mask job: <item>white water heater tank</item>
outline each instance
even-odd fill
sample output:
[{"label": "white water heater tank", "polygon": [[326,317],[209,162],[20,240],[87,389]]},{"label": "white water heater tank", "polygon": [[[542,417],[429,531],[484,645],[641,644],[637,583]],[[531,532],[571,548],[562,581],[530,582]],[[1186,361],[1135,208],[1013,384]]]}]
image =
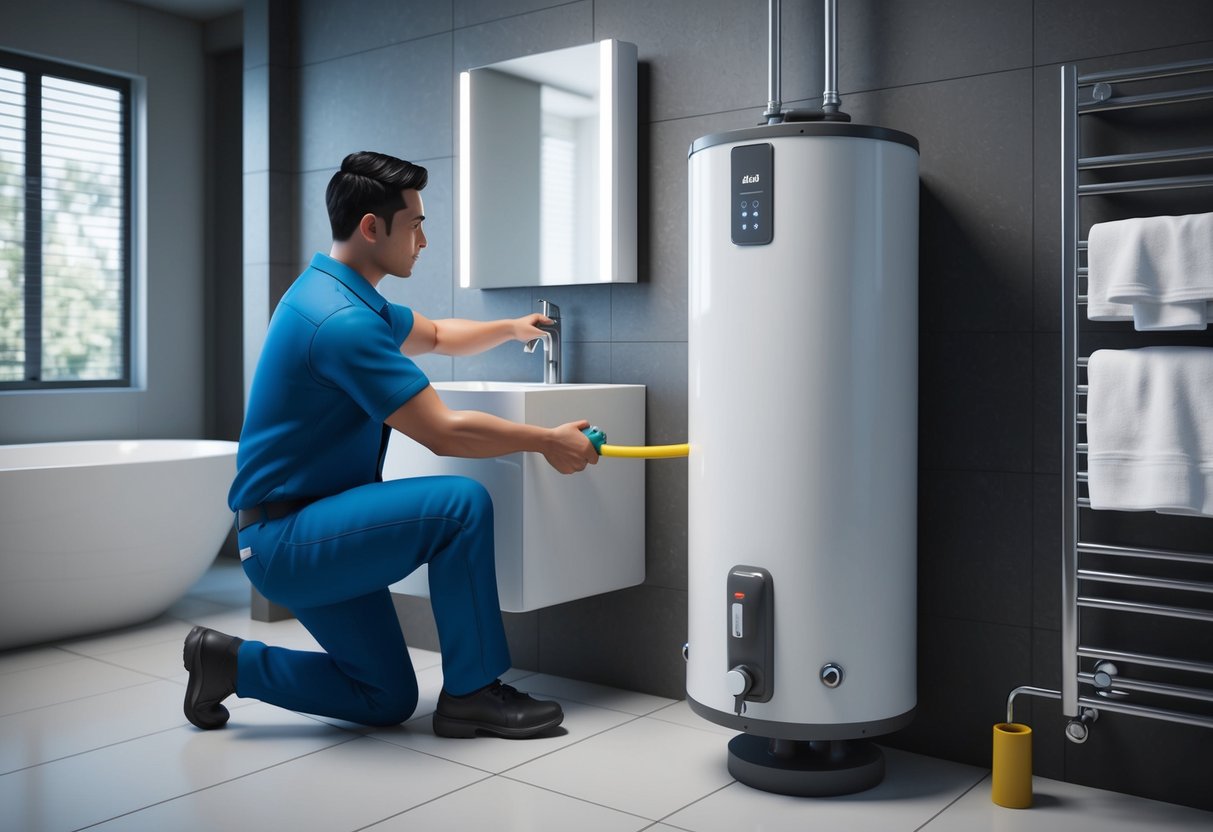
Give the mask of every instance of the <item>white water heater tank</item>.
[{"label": "white water heater tank", "polygon": [[[916,705],[916,595],[918,148],[915,138],[899,131],[833,121],[789,122],[705,136],[692,143],[689,160],[689,605],[687,689],[690,706],[703,718],[745,732],[730,745],[730,771],[741,780],[776,791],[829,794],[864,789],[883,776],[883,759],[830,744],[885,735],[909,723]],[[816,786],[781,783],[780,778],[802,779],[805,768],[865,770],[853,781]]]}]

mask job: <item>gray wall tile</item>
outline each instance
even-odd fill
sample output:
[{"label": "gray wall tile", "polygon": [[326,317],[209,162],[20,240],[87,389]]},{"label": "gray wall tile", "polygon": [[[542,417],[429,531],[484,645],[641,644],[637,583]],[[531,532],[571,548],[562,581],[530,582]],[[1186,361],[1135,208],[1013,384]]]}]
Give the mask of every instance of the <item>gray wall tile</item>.
[{"label": "gray wall tile", "polygon": [[453,0],[453,27],[462,28],[493,20],[520,15],[548,8],[567,4],[567,0]]},{"label": "gray wall tile", "polygon": [[1148,3],[1131,0],[1055,0],[1035,5],[1035,64],[1052,63],[1213,40],[1213,15],[1206,0],[1158,0]]},{"label": "gray wall tile", "polygon": [[686,643],[687,611],[685,591],[647,586],[640,586],[539,610],[539,670],[671,698],[682,698],[685,694],[685,666],[680,649]]},{"label": "gray wall tile", "polygon": [[1032,460],[1032,335],[1025,333],[923,333],[920,338],[920,388],[919,392],[920,468],[955,468],[973,470],[1031,472]]},{"label": "gray wall tile", "polygon": [[[838,51],[840,91],[844,92],[893,87],[958,77],[979,75],[1032,65],[1032,0],[988,0],[976,3],[963,0],[862,0],[838,4]],[[962,112],[951,114],[971,127],[975,125],[970,116]],[[804,4],[820,15],[819,4]]]},{"label": "gray wall tile", "polygon": [[305,0],[297,6],[299,36],[298,59],[300,64],[309,64],[368,51],[449,31],[452,23],[452,0],[361,0],[357,14],[351,14],[343,4],[324,0]]},{"label": "gray wall tile", "polygon": [[[767,56],[768,31],[765,4],[741,4],[724,0],[709,0],[691,5],[683,3],[655,3],[648,0],[596,0],[594,11],[594,39],[615,38],[637,44],[639,60],[650,65],[649,117],[655,120],[685,117],[740,109],[738,126],[752,126],[759,121],[768,101]],[[784,65],[784,98],[791,101],[798,96],[820,95],[820,85],[797,81],[809,73],[797,71],[810,61],[789,44]],[[785,4],[789,32],[796,30],[799,16],[791,11],[792,4]]]},{"label": "gray wall tile", "polygon": [[920,615],[918,634],[918,708],[913,722],[906,728],[881,739],[882,743],[905,749],[934,748],[932,753],[952,760],[989,768],[992,725],[1004,720],[1006,698],[1010,690],[1024,683],[1031,673],[1031,630],[1019,627]]},{"label": "gray wall tile", "polygon": [[[1029,69],[848,96],[842,104],[855,121],[893,128],[914,135],[920,142],[920,321],[926,331],[1024,330],[1030,328],[1032,308],[1032,74]],[[966,124],[963,130],[955,129],[958,122]]]},{"label": "gray wall tile", "polygon": [[593,3],[588,0],[548,8],[528,14],[496,17],[491,21],[455,30],[453,48],[455,73],[498,61],[593,42]]},{"label": "gray wall tile", "polygon": [[[615,383],[638,383],[646,385],[646,443],[651,444],[675,444],[687,441],[687,346],[684,342],[662,343],[633,343],[615,342],[611,347],[611,381]],[[646,584],[685,591],[687,576],[687,461],[680,459],[646,461],[646,493]]]},{"label": "gray wall tile", "polygon": [[1039,473],[1061,473],[1061,423],[1062,393],[1060,371],[1062,345],[1059,333],[1041,333],[1033,336],[1033,435],[1034,455],[1033,470]]},{"label": "gray wall tile", "polygon": [[451,34],[445,33],[299,68],[299,141],[300,165],[303,171],[334,170],[348,152],[370,149],[411,160],[451,155],[454,90],[450,61]]},{"label": "gray wall tile", "polygon": [[919,500],[921,523],[918,554],[920,614],[932,616],[1026,627],[1032,624],[1032,477],[1024,474],[948,471],[922,471],[920,478]]},{"label": "gray wall tile", "polygon": [[1061,630],[1062,525],[1061,480],[1059,474],[1048,475],[1036,475],[1033,480],[1032,534],[1033,559],[1032,564],[1032,623],[1034,627]]}]

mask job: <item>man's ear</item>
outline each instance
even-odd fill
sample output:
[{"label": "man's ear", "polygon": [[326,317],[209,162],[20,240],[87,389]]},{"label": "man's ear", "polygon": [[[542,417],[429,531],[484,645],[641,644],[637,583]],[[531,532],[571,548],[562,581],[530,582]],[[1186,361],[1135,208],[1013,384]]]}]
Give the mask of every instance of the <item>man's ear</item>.
[{"label": "man's ear", "polygon": [[359,223],[358,231],[367,242],[376,242],[378,238],[379,219],[374,213],[368,213],[363,215]]}]

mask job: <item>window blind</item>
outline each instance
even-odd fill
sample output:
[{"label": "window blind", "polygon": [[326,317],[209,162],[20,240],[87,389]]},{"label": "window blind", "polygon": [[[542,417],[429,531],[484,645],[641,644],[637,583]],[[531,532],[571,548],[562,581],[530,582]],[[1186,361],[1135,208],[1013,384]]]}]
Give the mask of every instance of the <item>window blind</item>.
[{"label": "window blind", "polygon": [[84,386],[129,384],[130,279],[129,274],[129,87],[124,80],[36,61],[22,61],[0,55],[0,90],[0,386]]}]

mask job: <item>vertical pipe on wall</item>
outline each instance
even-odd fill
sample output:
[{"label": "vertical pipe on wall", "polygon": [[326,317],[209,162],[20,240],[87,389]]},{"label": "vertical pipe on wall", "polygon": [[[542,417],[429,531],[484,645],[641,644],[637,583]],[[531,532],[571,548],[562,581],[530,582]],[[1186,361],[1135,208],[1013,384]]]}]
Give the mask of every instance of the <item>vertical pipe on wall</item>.
[{"label": "vertical pipe on wall", "polygon": [[824,72],[825,83],[824,88],[822,109],[826,112],[838,112],[840,100],[837,88],[837,35],[836,0],[824,0],[825,63]]},{"label": "vertical pipe on wall", "polygon": [[1075,440],[1077,411],[1076,379],[1078,354],[1077,299],[1077,253],[1079,231],[1077,184],[1077,101],[1076,68],[1071,65],[1061,69],[1061,113],[1062,131],[1061,164],[1062,273],[1061,324],[1062,348],[1062,517],[1061,553],[1062,573],[1062,657],[1061,697],[1063,715],[1078,716],[1078,641],[1077,576],[1078,512],[1076,488],[1077,461]]},{"label": "vertical pipe on wall", "polygon": [[769,78],[767,110],[763,114],[768,123],[777,123],[782,121],[782,113],[780,67],[780,0],[768,0],[768,74]]}]

